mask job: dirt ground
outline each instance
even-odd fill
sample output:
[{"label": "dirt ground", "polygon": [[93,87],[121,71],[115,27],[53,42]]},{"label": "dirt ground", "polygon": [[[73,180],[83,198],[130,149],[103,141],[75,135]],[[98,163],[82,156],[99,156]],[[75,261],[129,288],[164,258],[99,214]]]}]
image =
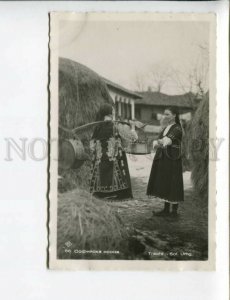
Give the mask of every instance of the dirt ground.
[{"label": "dirt ground", "polygon": [[[116,201],[110,202],[106,201],[108,206],[114,211],[116,216],[120,217],[121,224],[124,224],[128,237],[122,241],[120,256],[116,256],[117,259],[173,260],[206,260],[208,251],[208,218],[207,209],[202,203],[202,199],[197,198],[194,194],[192,183],[190,179],[190,172],[183,173],[184,183],[185,201],[179,205],[179,214],[177,218],[169,217],[160,217],[154,216],[153,211],[156,212],[162,210],[164,203],[158,198],[153,198],[149,199],[146,195],[146,189],[154,155],[144,156],[132,156],[128,155],[128,161],[131,178],[134,199],[130,200]],[[59,201],[66,204],[66,209],[76,200],[77,190],[59,194]],[[61,218],[64,223],[69,220],[62,212]],[[61,248],[69,238],[64,234],[61,240],[66,239],[61,245]],[[63,230],[66,232],[67,224]]]},{"label": "dirt ground", "polygon": [[192,184],[190,178],[190,172],[185,172],[183,175],[184,180],[185,200],[179,207],[179,214],[177,218],[169,217],[160,217],[154,216],[153,211],[158,211],[162,209],[164,203],[158,198],[154,198],[149,199],[146,195],[146,190],[152,163],[153,155],[147,156],[128,156],[128,160],[132,182],[133,193],[134,199],[126,201],[109,203],[110,206],[119,213],[125,223],[126,228],[133,231],[133,249],[136,254],[137,259],[146,259],[193,260],[203,260],[207,259],[208,247],[208,223],[207,210],[202,208],[200,199],[194,196]]}]

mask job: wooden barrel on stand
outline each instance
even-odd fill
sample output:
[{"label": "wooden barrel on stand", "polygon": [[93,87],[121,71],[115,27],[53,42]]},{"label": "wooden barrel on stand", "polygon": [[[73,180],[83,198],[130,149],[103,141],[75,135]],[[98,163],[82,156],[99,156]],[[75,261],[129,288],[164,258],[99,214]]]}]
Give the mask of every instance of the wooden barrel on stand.
[{"label": "wooden barrel on stand", "polygon": [[62,141],[61,141],[59,145],[59,168],[66,169],[76,169],[80,167],[88,157],[85,151],[84,147],[81,141],[82,140],[74,139],[66,139]]}]

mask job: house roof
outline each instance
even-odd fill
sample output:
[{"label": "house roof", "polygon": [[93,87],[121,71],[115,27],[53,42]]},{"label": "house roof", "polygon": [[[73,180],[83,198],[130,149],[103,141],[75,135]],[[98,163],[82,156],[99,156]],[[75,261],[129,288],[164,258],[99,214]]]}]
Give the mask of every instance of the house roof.
[{"label": "house roof", "polygon": [[160,106],[173,106],[187,108],[193,108],[197,103],[196,99],[194,94],[190,93],[185,94],[181,95],[169,95],[158,92],[154,92],[149,91],[145,92],[139,92],[142,97],[142,99],[140,99],[136,100],[135,104],[151,105]]},{"label": "house roof", "polygon": [[124,94],[124,96],[133,98],[134,99],[140,99],[143,97],[140,94],[129,90],[120,85],[109,80],[103,77],[102,78],[105,83],[106,83],[107,87],[108,87],[116,92],[118,92],[122,94]]}]

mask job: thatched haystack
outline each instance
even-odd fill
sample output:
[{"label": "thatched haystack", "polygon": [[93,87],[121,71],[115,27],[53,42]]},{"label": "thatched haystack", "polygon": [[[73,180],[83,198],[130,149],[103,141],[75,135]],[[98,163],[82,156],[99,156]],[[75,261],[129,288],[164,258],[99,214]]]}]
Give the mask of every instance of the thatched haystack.
[{"label": "thatched haystack", "polygon": [[208,199],[208,175],[209,153],[209,97],[207,93],[200,103],[193,118],[191,122],[190,149],[190,154],[192,162],[192,179],[196,190],[202,199]]},{"label": "thatched haystack", "polygon": [[[123,252],[124,250],[125,241],[127,238],[127,233],[124,224],[118,215],[106,202],[96,199],[86,192],[81,190],[75,190],[59,196],[58,209],[57,244],[57,252],[58,258],[65,259],[83,258],[100,259],[112,258],[106,254],[100,254],[100,256],[95,256],[91,254],[80,254],[74,253],[74,249],[85,250],[108,250],[112,251],[115,250]],[[71,253],[68,252],[70,248]],[[113,255],[118,258],[116,254]]]},{"label": "thatched haystack", "polygon": [[190,150],[191,128],[191,121],[183,121],[181,123],[183,130],[182,148],[182,158],[183,172],[187,171],[191,171],[191,165]]},{"label": "thatched haystack", "polygon": [[[98,74],[81,64],[65,58],[59,58],[59,125],[72,129],[77,127],[80,125],[95,121],[98,110],[101,104],[105,103],[109,103],[113,104],[113,100],[110,96],[106,85]],[[60,136],[63,137],[64,133],[60,131]]]},{"label": "thatched haystack", "polygon": [[[109,94],[106,84],[103,81],[98,74],[81,64],[65,58],[59,58],[59,127],[72,129],[84,124],[95,121],[97,113],[101,104],[106,103],[113,103],[113,101]],[[89,176],[89,162],[86,161],[78,170],[65,170],[59,169],[59,174],[61,175],[62,179],[59,184],[59,191],[63,192],[70,189],[81,186],[86,182]],[[59,129],[59,141],[66,138],[73,139],[73,135],[60,128]],[[88,150],[88,143],[90,137],[88,135],[80,137],[85,147],[86,151]]]}]

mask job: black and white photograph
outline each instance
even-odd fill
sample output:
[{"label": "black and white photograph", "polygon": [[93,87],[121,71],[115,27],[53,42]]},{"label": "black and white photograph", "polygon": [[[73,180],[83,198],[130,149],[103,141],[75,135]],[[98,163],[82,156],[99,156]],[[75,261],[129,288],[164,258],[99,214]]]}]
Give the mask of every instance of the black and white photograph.
[{"label": "black and white photograph", "polygon": [[82,300],[229,300],[229,257],[230,220],[229,215],[229,67],[229,1],[63,1],[0,1],[1,80],[0,121],[1,194],[0,209],[0,256],[1,298],[8,300],[71,300],[76,298]]},{"label": "black and white photograph", "polygon": [[209,270],[215,267],[214,251],[215,247],[215,166],[217,150],[213,142],[215,138],[215,39],[215,14],[107,13],[59,13],[50,13],[50,195],[49,245],[50,259],[50,268],[91,269],[171,269]]}]

